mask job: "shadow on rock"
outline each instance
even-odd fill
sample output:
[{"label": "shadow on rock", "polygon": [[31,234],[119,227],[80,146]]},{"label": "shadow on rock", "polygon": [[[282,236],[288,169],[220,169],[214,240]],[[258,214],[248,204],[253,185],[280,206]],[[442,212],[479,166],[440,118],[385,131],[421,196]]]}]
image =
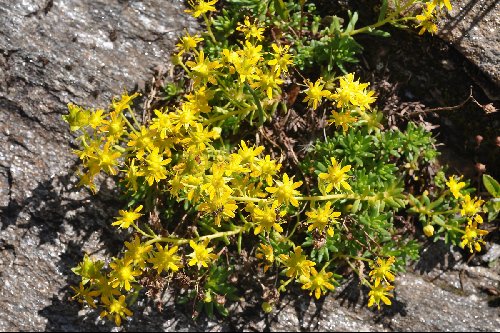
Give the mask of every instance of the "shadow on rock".
[{"label": "shadow on rock", "polygon": [[[36,279],[47,279],[37,271],[43,272],[56,270],[59,276],[53,276],[53,281],[46,290],[53,295],[50,299],[52,303],[37,313],[48,320],[46,330],[52,331],[99,330],[109,331],[112,325],[95,323],[98,316],[95,310],[81,317],[79,313],[81,307],[78,303],[71,300],[72,292],[67,286],[79,284],[79,278],[70,270],[82,260],[85,251],[91,255],[99,252],[109,255],[116,255],[123,245],[123,234],[118,234],[111,228],[110,223],[118,208],[123,206],[112,183],[104,179],[98,193],[94,195],[84,188],[77,186],[78,180],[74,175],[77,166],[73,166],[66,175],[57,176],[41,183],[32,191],[33,195],[21,202],[11,201],[8,207],[3,207],[0,211],[3,215],[1,242],[3,251],[12,247],[15,253],[15,260],[25,260],[28,266],[27,273],[31,270],[30,266],[37,265],[36,273],[26,277],[34,290],[23,292],[24,298],[33,298],[33,303],[39,297],[38,292],[42,292],[43,286],[47,281],[36,281]],[[12,293],[16,294],[25,288],[26,281],[15,278],[15,275],[25,275],[25,271],[11,271],[8,283]],[[65,287],[54,293],[60,285]],[[17,288],[11,284],[18,284]]]},{"label": "shadow on rock", "polygon": [[361,295],[367,295],[367,288],[360,285],[360,281],[357,277],[353,277],[353,278],[349,280],[343,289],[336,298],[340,301],[341,306],[346,306],[349,308],[353,308],[360,304],[367,304],[367,298]]},{"label": "shadow on rock", "polygon": [[429,273],[437,268],[442,271],[449,270],[455,267],[458,263],[458,262],[450,248],[450,245],[446,245],[443,240],[439,240],[439,241],[431,243],[432,242],[427,243],[421,250],[420,258],[415,266],[415,271],[418,271],[420,274]]}]

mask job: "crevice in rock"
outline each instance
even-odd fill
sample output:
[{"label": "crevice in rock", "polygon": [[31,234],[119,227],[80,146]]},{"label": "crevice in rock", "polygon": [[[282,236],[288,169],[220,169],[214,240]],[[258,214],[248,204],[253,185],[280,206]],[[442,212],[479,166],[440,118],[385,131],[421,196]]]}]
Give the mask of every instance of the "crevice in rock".
[{"label": "crevice in rock", "polygon": [[46,15],[49,13],[53,6],[53,0],[47,0],[43,6],[39,9],[33,12],[31,12],[25,15],[25,17],[30,18],[36,16],[38,16],[42,14]]}]

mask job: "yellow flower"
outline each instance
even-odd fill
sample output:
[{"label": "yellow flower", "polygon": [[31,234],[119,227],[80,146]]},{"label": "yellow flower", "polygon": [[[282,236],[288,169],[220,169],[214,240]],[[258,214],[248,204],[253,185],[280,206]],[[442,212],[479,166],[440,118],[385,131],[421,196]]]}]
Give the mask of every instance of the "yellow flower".
[{"label": "yellow flower", "polygon": [[467,217],[465,216],[471,217],[480,212],[481,206],[484,202],[483,200],[476,198],[471,199],[469,194],[468,194],[464,196],[464,199],[461,204],[462,206],[460,213],[462,216]]},{"label": "yellow flower", "polygon": [[171,116],[172,122],[176,123],[175,130],[178,131],[182,128],[187,129],[196,125],[197,124],[196,120],[199,113],[199,110],[196,109],[196,106],[191,103],[183,103],[180,107],[175,110],[176,112]]},{"label": "yellow flower", "polygon": [[334,236],[334,231],[330,224],[331,223],[337,223],[336,218],[342,214],[339,212],[334,212],[331,208],[331,202],[327,202],[324,207],[318,207],[317,209],[313,209],[305,213],[309,217],[308,221],[310,224],[308,228],[308,231],[316,230],[321,233],[327,228],[327,232],[330,237]]},{"label": "yellow flower", "polygon": [[96,308],[94,297],[98,296],[101,292],[94,290],[93,291],[91,287],[85,288],[83,283],[81,281],[78,288],[73,286],[69,287],[75,292],[75,295],[71,297],[73,298],[71,299],[78,299],[79,302],[83,303],[83,301],[86,301],[88,305],[92,307],[92,308]]},{"label": "yellow flower", "polygon": [[311,276],[308,278],[302,275],[299,280],[303,284],[302,289],[310,289],[310,296],[314,292],[316,299],[320,298],[322,293],[324,295],[328,290],[333,291],[335,287],[329,282],[333,274],[332,272],[326,272],[322,270],[318,273],[314,267],[311,267],[310,270]]},{"label": "yellow flower", "polygon": [[82,108],[81,107],[71,103],[68,103],[67,107],[68,107],[69,115],[62,115],[62,119],[70,125],[70,131],[76,131],[83,127],[89,126],[89,119],[90,115],[89,111]]},{"label": "yellow flower", "polygon": [[129,135],[129,141],[127,142],[127,146],[132,147],[136,150],[136,155],[138,158],[144,155],[145,150],[150,150],[154,148],[154,136],[155,132],[152,131],[144,126],[141,126],[140,131],[136,132],[131,132]]},{"label": "yellow flower", "polygon": [[130,109],[130,107],[132,104],[133,100],[139,96],[141,95],[137,92],[132,95],[128,95],[127,91],[126,93],[123,93],[119,99],[117,98],[113,98],[112,105],[113,109],[114,107],[114,112],[120,115],[122,111],[126,109]]},{"label": "yellow flower", "polygon": [[372,263],[371,264],[372,269],[369,275],[374,282],[374,286],[377,287],[382,280],[388,283],[394,281],[395,277],[393,273],[391,272],[391,268],[395,261],[395,257],[391,256],[385,261],[380,258],[377,258],[377,261]]},{"label": "yellow flower", "polygon": [[213,5],[217,3],[218,0],[207,1],[203,0],[189,0],[189,4],[194,9],[188,9],[184,11],[187,13],[192,13],[192,16],[196,18],[200,16],[205,14],[210,11],[216,11],[216,9]]},{"label": "yellow flower", "polygon": [[332,111],[332,113],[331,117],[328,121],[329,124],[334,124],[338,127],[341,126],[345,134],[351,124],[355,122],[356,122],[357,118],[352,116],[351,117],[351,113],[348,109],[347,111],[341,112]]},{"label": "yellow flower", "polygon": [[369,83],[360,83],[359,80],[354,80],[354,73],[350,73],[343,76],[339,78],[339,86],[336,91],[331,97],[338,102],[336,105],[339,108],[344,108],[352,106],[357,107],[361,110],[370,109],[370,105],[375,101],[374,92],[372,91],[367,91],[366,89],[369,85]]},{"label": "yellow flower", "polygon": [[[446,182],[446,184],[449,188],[456,200],[457,199],[463,196],[462,195],[460,192],[460,190],[466,186],[465,182],[457,182],[455,178],[455,177],[450,176],[448,182]],[[457,179],[460,180],[460,179],[461,178]]]},{"label": "yellow flower", "polygon": [[257,19],[256,21],[255,19],[253,23],[251,23],[247,15],[244,20],[244,24],[238,23],[238,28],[237,26],[236,30],[243,32],[247,40],[253,37],[260,41],[263,39],[263,35],[262,35],[265,30],[265,29],[261,27],[257,24]]},{"label": "yellow flower", "polygon": [[104,111],[103,109],[99,109],[91,112],[90,111],[88,124],[94,129],[95,129],[103,124],[105,116],[103,115]]},{"label": "yellow flower", "polygon": [[107,306],[107,310],[102,311],[100,315],[101,318],[106,317],[109,319],[114,321],[117,326],[121,325],[122,318],[124,319],[127,317],[132,316],[133,313],[127,308],[127,304],[125,302],[125,295],[121,295],[117,301],[114,297],[110,299],[106,299],[106,302],[103,303]]},{"label": "yellow flower", "polygon": [[163,179],[166,179],[167,175],[166,176],[167,169],[166,171],[165,165],[171,162],[170,158],[164,160],[162,154],[159,154],[159,148],[155,147],[147,157],[145,160],[147,164],[147,168],[143,171],[148,184],[151,186],[155,181],[158,182]]},{"label": "yellow flower", "polygon": [[250,85],[253,89],[258,88],[263,92],[265,92],[267,97],[271,100],[273,97],[273,91],[276,90],[280,93],[281,92],[279,87],[284,81],[277,76],[275,72],[265,73],[259,70],[257,75],[259,76],[259,80],[252,83]]},{"label": "yellow flower", "polygon": [[299,206],[298,202],[295,196],[300,196],[300,192],[295,189],[302,185],[302,181],[296,182],[294,183],[292,178],[291,180],[286,173],[283,176],[283,181],[276,181],[276,187],[266,187],[266,191],[270,193],[275,197],[278,204],[284,203],[288,205],[290,203],[295,207]]},{"label": "yellow flower", "polygon": [[271,55],[275,58],[268,61],[267,65],[273,66],[273,69],[278,77],[281,73],[281,71],[288,72],[288,65],[293,64],[292,55],[288,53],[289,49],[289,45],[280,46],[274,43],[271,46],[274,51]]},{"label": "yellow flower", "polygon": [[204,267],[208,267],[208,263],[209,263],[213,260],[217,259],[218,255],[211,253],[213,250],[213,248],[207,248],[208,242],[209,244],[209,239],[205,239],[202,243],[196,244],[192,239],[189,243],[194,252],[188,255],[192,259],[188,263],[189,266],[197,265],[198,268]]},{"label": "yellow flower", "polygon": [[158,110],[154,110],[156,117],[154,117],[151,123],[150,128],[151,130],[155,130],[159,132],[160,138],[163,139],[169,134],[175,132],[174,119],[174,113],[171,113],[166,110],[162,112],[162,111]]},{"label": "yellow flower", "polygon": [[238,53],[248,65],[249,64],[255,65],[258,61],[262,59],[262,45],[254,44],[249,41],[245,41],[243,47]]},{"label": "yellow flower", "polygon": [[152,252],[152,258],[148,259],[148,263],[149,262],[153,264],[153,268],[157,270],[158,275],[162,273],[164,270],[166,271],[170,270],[176,273],[182,265],[181,266],[180,260],[181,258],[175,254],[179,248],[177,246],[173,246],[170,250],[167,244],[164,249],[160,244],[156,243],[156,247],[157,251]]},{"label": "yellow flower", "polygon": [[131,260],[133,264],[141,268],[145,268],[145,263],[149,253],[152,249],[152,245],[145,245],[141,243],[140,238],[136,235],[133,241],[124,243],[127,249],[124,255],[125,261]]},{"label": "yellow flower", "polygon": [[217,85],[216,75],[217,75],[216,69],[222,66],[218,61],[211,61],[207,58],[205,58],[204,51],[201,49],[195,62],[193,61],[187,61],[186,65],[191,68],[192,72],[190,73],[194,76],[194,80],[195,86],[198,86],[201,82],[206,83],[207,81],[213,84],[213,85]]},{"label": "yellow flower", "polygon": [[112,287],[112,286],[109,279],[106,276],[102,276],[95,282],[95,286],[101,297],[100,298],[102,303],[106,304],[106,302],[110,302],[114,297],[114,296],[118,296],[121,295],[120,291],[117,289]]},{"label": "yellow flower", "polygon": [[111,284],[113,288],[119,287],[124,289],[128,292],[132,288],[131,283],[136,281],[134,276],[138,276],[142,274],[142,271],[134,269],[132,260],[123,258],[121,259],[116,259],[111,263],[109,265],[112,270],[110,273]]},{"label": "yellow flower", "polygon": [[230,176],[234,174],[239,175],[244,174],[250,172],[250,169],[246,167],[247,162],[243,162],[243,157],[240,155],[236,154],[232,153],[234,154],[230,154],[228,163],[226,168],[225,173],[226,176]]},{"label": "yellow flower", "polygon": [[206,175],[207,181],[200,188],[209,195],[211,201],[215,198],[222,198],[227,196],[234,191],[226,183],[231,179],[224,176],[226,164],[222,163],[214,163],[211,168],[212,172],[212,175]]},{"label": "yellow flower", "polygon": [[102,150],[96,150],[96,159],[100,169],[111,175],[117,175],[117,165],[118,161],[117,160],[121,155],[120,151],[114,150],[109,148],[111,143],[111,142],[107,141]]},{"label": "yellow flower", "polygon": [[444,7],[442,6],[446,6],[447,10],[450,11],[452,10],[452,6],[450,2],[450,0],[433,0],[433,4],[439,7],[440,9]]},{"label": "yellow flower", "polygon": [[327,173],[320,173],[318,176],[320,181],[326,182],[327,186],[325,190],[327,193],[331,192],[333,188],[340,190],[341,187],[347,190],[351,190],[351,186],[345,181],[350,177],[346,174],[351,168],[350,164],[343,167],[336,161],[334,157],[331,157],[331,161],[332,165],[328,167]]},{"label": "yellow flower", "polygon": [[144,205],[139,205],[136,209],[132,211],[132,210],[127,211],[123,210],[120,210],[119,213],[121,217],[115,219],[117,220],[111,224],[114,226],[118,225],[121,228],[125,229],[129,228],[131,224],[135,222],[139,217],[143,215],[138,212],[142,210],[143,206]]},{"label": "yellow flower", "polygon": [[193,130],[189,131],[189,137],[182,140],[181,142],[187,146],[186,151],[195,154],[200,154],[203,152],[213,139],[217,139],[220,135],[219,131],[213,130],[209,131],[208,127],[203,127],[203,125],[199,123],[196,123]]},{"label": "yellow flower", "polygon": [[130,165],[126,167],[125,173],[126,173],[125,179],[127,182],[126,186],[136,192],[138,188],[137,178],[144,175],[144,174],[141,170],[140,172],[138,168],[135,164],[136,160],[137,159],[133,158],[130,163]]},{"label": "yellow flower", "polygon": [[233,67],[229,69],[232,74],[235,70],[238,74],[240,83],[248,82],[252,83],[255,79],[257,81],[261,79],[256,73],[258,68],[257,64],[262,58],[262,45],[255,45],[248,41],[246,41],[243,46],[241,50],[236,51],[236,53],[228,50],[223,50],[224,59],[232,63]]},{"label": "yellow flower", "polygon": [[306,256],[302,254],[302,250],[300,246],[298,246],[294,249],[294,253],[287,255],[282,254],[278,257],[282,260],[283,265],[286,267],[285,273],[287,277],[296,277],[303,276],[309,278],[311,270],[311,267],[315,266],[315,263],[309,260],[308,261]]},{"label": "yellow flower", "polygon": [[420,22],[417,26],[417,27],[421,27],[420,32],[419,30],[419,35],[422,35],[425,31],[429,31],[432,34],[436,33],[438,29],[437,25],[433,22],[434,16],[434,11],[436,7],[436,4],[432,2],[427,2],[426,7],[421,14],[415,16],[416,20]]},{"label": "yellow flower", "polygon": [[465,246],[468,246],[470,253],[473,253],[473,248],[477,252],[481,252],[481,244],[485,244],[484,240],[481,238],[488,233],[488,231],[479,229],[477,229],[477,221],[469,221],[465,229],[464,235],[462,236],[462,240],[459,247],[465,248]]},{"label": "yellow flower", "polygon": [[180,41],[176,46],[179,50],[179,51],[178,55],[182,55],[184,52],[188,52],[193,49],[195,49],[198,43],[202,41],[204,39],[197,34],[193,36],[191,36],[186,30],[186,35],[182,37],[181,37]]},{"label": "yellow flower", "polygon": [[198,211],[203,212],[212,212],[215,218],[214,222],[216,226],[221,226],[221,219],[226,220],[230,218],[235,218],[235,211],[238,207],[234,200],[229,200],[229,195],[225,195],[224,197],[218,197],[212,200],[203,203],[198,206]]},{"label": "yellow flower", "polygon": [[263,146],[259,146],[255,147],[255,146],[248,147],[245,142],[242,139],[240,142],[240,150],[239,148],[238,153],[242,158],[242,163],[253,163],[255,158],[260,154],[261,154],[264,149],[264,147]]},{"label": "yellow flower", "polygon": [[272,246],[273,245],[268,245],[261,243],[257,249],[256,252],[255,257],[261,260],[265,261],[264,269],[264,273],[267,271],[274,262],[274,250]]},{"label": "yellow flower", "polygon": [[197,109],[200,113],[206,113],[210,112],[212,108],[209,104],[209,102],[214,96],[214,91],[211,90],[204,86],[202,86],[192,94],[188,94],[184,97],[189,101],[185,103],[191,103],[193,108]]},{"label": "yellow flower", "polygon": [[253,177],[260,177],[266,180],[268,185],[272,185],[272,177],[277,174],[281,167],[281,164],[276,162],[275,160],[271,160],[270,155],[266,155],[263,159],[257,159],[256,163],[253,166],[253,170],[250,175]]},{"label": "yellow flower", "polygon": [[375,305],[373,304],[377,304],[378,309],[380,309],[380,301],[387,305],[391,305],[392,304],[389,298],[387,297],[393,297],[391,293],[389,293],[394,287],[390,285],[380,284],[379,285],[375,285],[371,286],[371,289],[368,295],[369,295],[368,307]]},{"label": "yellow flower", "polygon": [[303,102],[308,102],[308,106],[312,106],[313,110],[317,109],[319,103],[321,102],[322,98],[327,98],[331,96],[331,92],[327,90],[322,90],[325,84],[321,77],[313,84],[308,78],[305,83],[309,88],[304,91],[307,96],[304,98]]},{"label": "yellow flower", "polygon": [[254,230],[254,234],[257,235],[262,231],[269,232],[273,229],[279,233],[283,232],[283,229],[280,225],[280,218],[282,217],[287,213],[284,211],[280,211],[278,208],[278,202],[274,201],[271,206],[266,205],[262,207],[254,207],[251,213],[252,220],[256,225]]},{"label": "yellow flower", "polygon": [[430,225],[426,225],[423,229],[424,234],[428,237],[431,237],[434,233],[434,228],[433,226],[429,224]]},{"label": "yellow flower", "polygon": [[121,114],[117,112],[112,112],[108,115],[110,115],[110,119],[108,119],[103,122],[103,126],[99,128],[99,131],[106,133],[107,138],[109,142],[114,142],[118,141],[125,131],[125,123],[123,119]]}]

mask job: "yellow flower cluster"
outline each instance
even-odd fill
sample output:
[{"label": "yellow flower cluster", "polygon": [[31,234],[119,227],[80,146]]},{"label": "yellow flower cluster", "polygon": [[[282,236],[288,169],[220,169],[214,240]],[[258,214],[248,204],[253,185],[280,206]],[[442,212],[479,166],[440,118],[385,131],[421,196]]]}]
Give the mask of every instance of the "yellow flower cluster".
[{"label": "yellow flower cluster", "polygon": [[317,109],[324,99],[333,101],[333,105],[338,111],[333,110],[328,122],[338,127],[342,127],[345,132],[354,123],[359,119],[353,115],[357,114],[364,119],[367,118],[366,111],[370,110],[376,99],[373,91],[367,90],[369,83],[360,83],[359,80],[355,80],[352,72],[339,78],[339,85],[333,92],[325,88],[326,84],[321,77],[314,83],[308,80],[305,83],[307,88],[304,92],[306,96],[303,101],[307,103],[313,110]]},{"label": "yellow flower cluster", "polygon": [[393,265],[395,261],[395,257],[390,257],[385,261],[380,258],[373,262],[371,264],[372,269],[369,274],[371,280],[368,304],[369,308],[375,304],[377,305],[378,309],[380,309],[380,301],[387,305],[391,305],[392,303],[389,297],[393,297],[390,291],[395,288],[389,284],[394,281],[395,277],[391,270]]},{"label": "yellow flower cluster", "polygon": [[425,2],[425,6],[420,14],[415,16],[415,18],[418,23],[417,27],[421,27],[419,34],[421,36],[426,30],[432,34],[437,33],[438,29],[437,25],[435,22],[437,16],[443,7],[446,7],[449,12],[453,9],[449,0],[433,0]]},{"label": "yellow flower cluster", "polygon": [[[230,244],[229,237],[238,235],[240,251],[242,234],[251,231],[261,240],[254,254],[265,272],[274,267],[289,279],[281,282],[280,291],[294,280],[318,299],[327,292],[334,290],[335,279],[332,272],[327,272],[331,259],[320,269],[308,254],[290,239],[299,224],[314,238],[325,240],[334,237],[340,215],[332,206],[333,200],[354,198],[349,182],[351,165],[343,165],[332,156],[326,171],[318,174],[318,185],[321,195],[304,197],[300,191],[303,182],[290,173],[284,172],[280,163],[264,151],[264,147],[241,140],[238,147],[229,148],[221,137],[225,122],[263,122],[270,118],[282,99],[282,88],[294,60],[289,45],[278,38],[266,44],[265,35],[273,34],[258,19],[246,17],[236,26],[237,43],[215,52],[204,52],[202,43],[216,42],[207,14],[216,11],[217,0],[190,0],[191,9],[185,11],[196,17],[204,17],[208,32],[202,36],[186,33],[179,40],[173,61],[189,80],[183,98],[166,108],[144,111],[140,120],[132,105],[140,95],[124,93],[113,99],[109,108],[93,110],[69,104],[69,114],[63,117],[73,131],[80,131],[81,150],[74,150],[82,162],[80,183],[97,192],[97,176],[101,173],[116,177],[137,199],[126,209],[120,210],[112,226],[136,232],[120,257],[113,258],[108,268],[104,268],[104,262],[92,260],[86,256],[74,272],[82,276],[82,282],[74,290],[76,299],[96,308],[96,299],[104,309],[100,314],[119,324],[133,313],[128,308],[126,294],[139,291],[141,282],[152,277],[151,273],[170,278],[180,272],[201,272],[196,283],[201,283],[226,248],[217,247],[219,238]],[[329,122],[347,131],[354,123],[362,124],[376,99],[368,83],[360,83],[352,73],[337,78],[336,85],[320,78],[314,82],[306,79],[303,102],[315,111],[327,100],[332,112]],[[485,231],[476,228],[483,222],[479,213],[483,201],[461,194],[464,183],[452,177],[447,183],[452,195],[463,205],[460,213],[470,221],[462,238],[461,246],[479,251]],[[149,228],[149,219],[159,218],[150,211],[151,203],[141,197],[145,193],[152,196],[160,194],[189,207],[189,217],[195,216],[193,224],[181,231],[186,238],[178,237],[178,221],[161,221],[157,231]],[[396,258],[390,257],[385,261],[379,258],[372,264],[369,306],[391,303],[390,299],[394,275],[391,270]],[[449,0],[432,0],[421,15],[415,16],[423,30],[435,31],[434,16],[437,8],[450,7]],[[297,223],[285,232],[284,228],[297,211]],[[312,201],[311,207],[299,211],[299,201]],[[202,300],[212,302],[212,291],[208,291]],[[303,210],[308,219],[299,220]]]},{"label": "yellow flower cluster", "polygon": [[448,181],[446,184],[455,199],[458,199],[461,206],[460,213],[461,216],[467,218],[467,224],[463,232],[464,234],[461,239],[460,246],[463,248],[468,247],[471,253],[481,251],[481,244],[484,244],[483,236],[487,235],[489,231],[478,229],[478,225],[483,223],[483,219],[480,214],[482,211],[482,206],[485,201],[478,198],[471,198],[469,194],[462,194],[460,191],[466,186],[465,182],[460,182],[460,178],[454,176],[450,176]]}]

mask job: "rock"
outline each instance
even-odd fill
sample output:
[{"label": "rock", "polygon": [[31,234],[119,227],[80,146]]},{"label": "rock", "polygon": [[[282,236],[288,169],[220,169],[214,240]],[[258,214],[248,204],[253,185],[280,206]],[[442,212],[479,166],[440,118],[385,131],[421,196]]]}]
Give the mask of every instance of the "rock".
[{"label": "rock", "polygon": [[500,56],[500,36],[498,32],[500,31],[500,6],[496,0],[478,0],[476,1],[464,0],[451,1],[453,8],[451,12],[444,20],[440,21],[438,35],[443,39],[449,42],[469,60],[477,66],[484,76],[486,76],[494,85],[495,89],[489,88],[487,83],[481,83],[481,77],[478,77],[476,81],[483,86],[485,92],[491,100],[500,100],[500,95],[499,91],[500,85],[500,70],[498,63]]},{"label": "rock", "polygon": [[[120,94],[124,89],[131,90],[151,79],[155,66],[166,64],[177,38],[184,29],[194,27],[194,22],[183,11],[182,1],[147,0],[143,1],[101,0],[25,0],[0,2],[0,245],[2,252],[0,263],[0,331],[37,330],[92,330],[94,326],[85,326],[76,315],[78,307],[62,299],[66,293],[65,289],[72,275],[68,269],[76,264],[84,250],[91,252],[107,251],[102,238],[117,239],[113,234],[106,233],[105,227],[119,206],[114,198],[116,194],[104,184],[96,201],[85,189],[76,188],[75,159],[71,152],[73,138],[60,116],[66,112],[66,104],[70,102],[91,107],[107,107],[112,96]],[[120,243],[114,243],[116,252]]]}]

